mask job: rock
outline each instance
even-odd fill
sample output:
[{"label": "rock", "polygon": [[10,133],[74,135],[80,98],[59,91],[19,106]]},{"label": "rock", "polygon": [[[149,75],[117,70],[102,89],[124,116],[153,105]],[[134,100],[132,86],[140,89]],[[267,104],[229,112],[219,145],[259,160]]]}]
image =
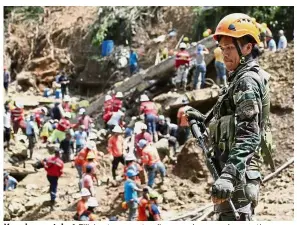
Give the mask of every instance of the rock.
[{"label": "rock", "polygon": [[171,190],[172,191],[165,192],[163,196],[164,196],[164,200],[168,202],[174,202],[178,199],[177,198],[176,192]]},{"label": "rock", "polygon": [[163,193],[168,191],[169,189],[169,187],[165,185],[161,185],[160,190],[159,188],[160,193]]},{"label": "rock", "polygon": [[5,206],[4,211],[4,221],[10,221],[11,219],[11,215],[10,215],[8,210]]},{"label": "rock", "polygon": [[159,154],[162,161],[166,156],[170,156],[170,152],[168,139],[163,138],[161,139],[157,142],[152,145],[157,148]]},{"label": "rock", "polygon": [[26,189],[30,189],[28,190],[33,189],[38,189],[38,186],[35,184],[27,184],[26,187]]},{"label": "rock", "polygon": [[23,90],[24,86],[26,88],[31,87],[35,87],[33,88],[37,89],[36,78],[36,76],[31,72],[26,71],[22,71],[22,72],[16,75],[16,78],[17,84],[21,86]]},{"label": "rock", "polygon": [[19,216],[23,214],[26,211],[23,205],[22,204],[17,202],[11,201],[8,207],[8,209],[11,216],[12,214],[15,218],[15,216]]},{"label": "rock", "polygon": [[80,198],[81,198],[81,194],[79,193],[74,193],[76,194],[72,194],[72,198],[76,200]]},{"label": "rock", "polygon": [[197,147],[196,141],[194,138],[190,138],[185,144],[180,153],[177,157],[177,163],[175,167],[174,168],[173,173],[183,179],[190,179],[195,183],[200,183],[202,178],[203,181],[207,179],[209,173],[207,168],[205,164],[204,157],[202,149],[198,146]]}]

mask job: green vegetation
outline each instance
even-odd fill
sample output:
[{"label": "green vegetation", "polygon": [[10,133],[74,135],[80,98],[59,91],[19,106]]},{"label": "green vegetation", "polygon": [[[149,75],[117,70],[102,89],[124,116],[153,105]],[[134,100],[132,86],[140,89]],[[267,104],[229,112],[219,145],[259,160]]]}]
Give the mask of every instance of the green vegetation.
[{"label": "green vegetation", "polygon": [[4,8],[4,14],[6,17],[9,13],[13,12],[16,14],[20,14],[22,15],[21,20],[36,20],[38,19],[40,14],[44,13],[44,11],[43,7],[37,6],[7,6],[5,7]]},{"label": "green vegetation", "polygon": [[285,33],[288,40],[292,40],[293,36],[294,22],[294,6],[229,6],[227,7],[213,7],[209,8],[199,7],[193,7],[193,10],[197,16],[195,26],[194,24],[195,35],[194,39],[201,39],[203,31],[209,28],[214,32],[217,25],[220,20],[225,16],[231,13],[244,13],[250,16],[255,18],[257,22],[262,23],[266,23],[276,38],[278,30],[283,29]]}]

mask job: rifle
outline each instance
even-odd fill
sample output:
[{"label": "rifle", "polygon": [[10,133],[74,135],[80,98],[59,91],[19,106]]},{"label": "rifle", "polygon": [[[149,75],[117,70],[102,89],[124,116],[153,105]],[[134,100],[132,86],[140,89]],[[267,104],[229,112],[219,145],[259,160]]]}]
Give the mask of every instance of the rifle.
[{"label": "rifle", "polygon": [[[206,159],[206,163],[209,170],[214,180],[217,180],[219,177],[217,170],[214,163],[211,158],[211,152],[205,145],[203,136],[200,130],[201,125],[205,130],[205,124],[195,120],[196,119],[192,119],[190,122],[191,130],[193,135],[197,140],[204,153]],[[228,202],[231,208],[236,219],[237,220],[241,219],[240,218],[240,216],[233,203],[231,199],[228,199]]]}]

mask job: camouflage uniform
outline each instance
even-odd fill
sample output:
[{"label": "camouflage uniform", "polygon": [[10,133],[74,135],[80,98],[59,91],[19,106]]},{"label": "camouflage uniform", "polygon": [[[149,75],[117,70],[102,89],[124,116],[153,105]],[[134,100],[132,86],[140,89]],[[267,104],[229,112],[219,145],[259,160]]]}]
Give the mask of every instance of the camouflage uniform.
[{"label": "camouflage uniform", "polygon": [[[213,114],[214,117],[209,126],[210,132],[210,138],[214,151],[214,156],[219,174],[226,173],[235,177],[235,191],[233,192],[232,199],[235,207],[241,216],[239,220],[250,220],[253,213],[253,209],[257,205],[260,181],[261,181],[260,166],[262,162],[261,151],[261,135],[269,115],[269,91],[267,83],[269,78],[269,74],[262,70],[254,60],[250,59],[244,64],[239,66],[234,72],[230,73],[228,80],[230,83],[229,88],[226,88],[214,107]],[[229,221],[235,219],[227,200],[224,203],[216,205],[215,208],[219,215],[219,220]]]}]

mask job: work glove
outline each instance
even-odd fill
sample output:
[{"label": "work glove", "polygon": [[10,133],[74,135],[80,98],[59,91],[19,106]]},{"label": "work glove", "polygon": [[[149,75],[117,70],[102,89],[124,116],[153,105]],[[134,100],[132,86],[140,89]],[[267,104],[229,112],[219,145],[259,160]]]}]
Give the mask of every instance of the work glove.
[{"label": "work glove", "polygon": [[212,201],[216,204],[220,204],[229,199],[232,195],[234,191],[235,178],[231,175],[226,173],[223,173],[216,181],[212,187]]},{"label": "work glove", "polygon": [[204,121],[206,117],[201,113],[197,110],[189,106],[188,105],[185,109],[185,113],[188,119],[189,122],[190,120],[194,119],[200,122],[204,122]]}]

